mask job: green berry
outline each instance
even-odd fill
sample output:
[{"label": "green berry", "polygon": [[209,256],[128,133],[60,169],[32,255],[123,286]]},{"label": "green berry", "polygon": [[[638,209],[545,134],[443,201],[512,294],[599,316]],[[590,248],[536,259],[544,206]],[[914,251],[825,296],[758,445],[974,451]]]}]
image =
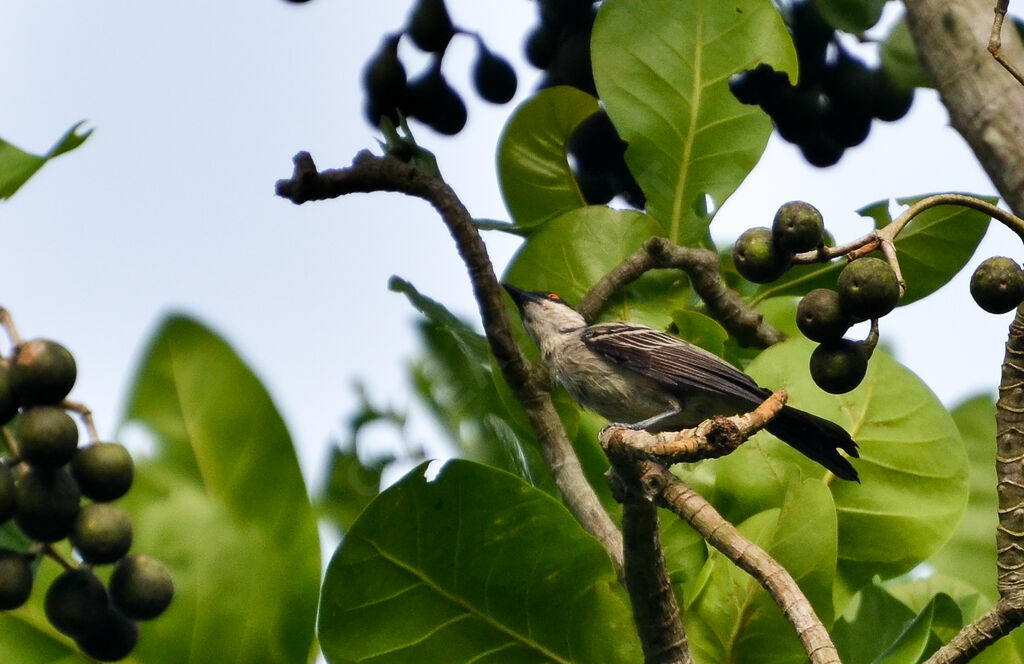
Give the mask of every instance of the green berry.
[{"label": "green berry", "polygon": [[889,263],[884,260],[873,257],[863,257],[848,263],[841,272],[837,282],[837,289],[842,310],[856,320],[866,320],[880,318],[893,310],[900,299],[900,288],[898,278]]},{"label": "green berry", "polygon": [[92,571],[84,568],[80,568],[66,571],[56,578],[46,593],[44,607],[49,622],[59,631],[74,638],[79,635],[83,635],[98,627],[105,612],[110,610],[109,598],[105,587]]},{"label": "green berry", "polygon": [[61,408],[54,406],[39,406],[30,408],[23,413],[18,421],[17,436],[21,446],[22,459],[36,466],[55,468],[63,465],[69,461],[76,451],[78,444],[78,429],[73,419]]},{"label": "green berry", "polygon": [[25,343],[19,348],[11,368],[11,386],[20,404],[26,406],[40,404],[57,404],[65,398],[75,383],[77,372],[75,360],[68,350],[56,342],[45,339],[35,339]]},{"label": "green berry", "polygon": [[83,494],[96,502],[107,502],[123,496],[129,489],[133,480],[133,462],[131,456],[125,447],[117,443],[98,442],[78,449],[71,462],[70,467],[72,475],[78,483]]},{"label": "green berry", "polygon": [[127,554],[131,546],[133,535],[131,519],[125,511],[111,503],[93,503],[81,509],[76,518],[70,533],[70,540],[75,548],[86,562],[93,564],[113,563]]},{"label": "green berry", "polygon": [[772,231],[765,227],[750,228],[740,236],[733,247],[732,256],[736,269],[743,278],[755,283],[768,283],[781,277],[789,267],[791,259],[791,253],[780,247],[774,241]]},{"label": "green berry", "polygon": [[67,536],[79,510],[81,494],[76,482],[65,469],[44,469],[28,466],[19,470],[15,485],[15,500],[16,504],[15,521],[24,533],[33,539],[46,542],[55,542]]},{"label": "green berry", "polygon": [[798,305],[796,319],[797,325],[801,332],[810,340],[820,342],[826,342],[835,341],[842,338],[851,325],[849,318],[843,311],[840,305],[838,292],[830,289],[819,288],[812,291],[803,297]]},{"label": "green berry", "polygon": [[780,207],[775,216],[773,223],[772,230],[776,243],[788,251],[794,253],[810,251],[822,244],[824,236],[824,227],[822,215],[816,208],[809,204],[801,201],[791,201]]},{"label": "green berry", "polygon": [[121,559],[115,566],[110,581],[110,593],[115,606],[129,616],[141,620],[152,619],[159,615],[169,606],[174,594],[173,580],[167,567],[157,559],[143,554],[136,554]]},{"label": "green berry", "polygon": [[137,645],[139,634],[138,624],[134,621],[113,609],[109,609],[102,613],[96,625],[75,639],[76,643],[83,653],[96,660],[103,662],[110,662],[119,660],[128,656]]},{"label": "green berry", "polygon": [[1004,257],[992,257],[982,262],[975,271],[970,282],[970,292],[978,306],[990,313],[1001,314],[1015,309],[1024,299],[1024,271],[1015,260]]},{"label": "green berry", "polygon": [[0,610],[11,610],[22,606],[28,599],[31,593],[33,578],[29,556],[15,551],[0,549]]},{"label": "green berry", "polygon": [[834,394],[847,393],[861,383],[866,372],[869,354],[861,343],[845,339],[840,340],[819,345],[813,352],[810,359],[810,372],[814,381],[822,390]]}]

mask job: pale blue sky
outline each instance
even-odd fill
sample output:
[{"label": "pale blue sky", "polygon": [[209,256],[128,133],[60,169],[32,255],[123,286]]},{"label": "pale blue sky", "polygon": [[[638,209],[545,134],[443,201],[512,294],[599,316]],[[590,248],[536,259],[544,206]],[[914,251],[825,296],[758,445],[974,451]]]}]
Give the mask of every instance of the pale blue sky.
[{"label": "pale blue sky", "polygon": [[[461,314],[477,319],[467,280],[447,233],[425,204],[393,194],[365,195],[298,207],[272,196],[275,179],[289,175],[294,152],[308,149],[322,168],[347,164],[358,149],[375,146],[374,133],[363,119],[359,73],[383,33],[402,26],[410,0],[358,3],[322,0],[292,6],[280,0],[241,0],[164,2],[52,0],[44,3],[5,3],[0,10],[0,66],[8,93],[0,109],[0,136],[30,151],[43,152],[68,126],[84,118],[97,131],[82,148],[49,165],[0,209],[6,248],[0,267],[0,303],[12,311],[24,335],[53,337],[76,353],[81,375],[73,396],[92,406],[102,433],[112,434],[141,347],[160,318],[169,311],[190,312],[226,336],[269,386],[299,445],[307,475],[314,475],[327,443],[356,404],[351,380],[365,379],[374,398],[401,407],[408,401],[403,364],[415,353],[414,313],[403,298],[386,290],[387,277],[396,273]],[[805,165],[793,146],[773,140],[763,161],[721,212],[713,230],[723,240],[752,225],[767,225],[780,203],[800,197],[819,207],[837,240],[848,240],[868,229],[851,211],[876,199],[945,190],[993,192],[931,92],[921,92],[909,118],[895,125],[876,125],[865,145],[849,151],[838,168],[821,171]],[[948,403],[980,389],[994,390],[1010,315],[990,316],[974,306],[967,291],[968,270],[941,294],[895,313],[882,322],[882,336],[895,344],[901,358]],[[418,139],[436,152],[444,174],[476,217],[506,218],[494,176],[494,144],[512,106],[490,107],[472,96],[468,129],[453,140],[420,127]],[[531,0],[448,0],[455,23],[481,31],[492,48],[520,63],[521,37],[536,15]],[[474,46],[470,38],[458,38],[444,70],[461,90],[468,90],[468,65]],[[1024,255],[1012,234],[991,233],[971,266],[991,254]],[[497,265],[507,262],[516,241],[488,233]],[[517,103],[526,97],[537,77],[522,66]],[[413,418],[414,437],[433,435],[426,415]]]}]

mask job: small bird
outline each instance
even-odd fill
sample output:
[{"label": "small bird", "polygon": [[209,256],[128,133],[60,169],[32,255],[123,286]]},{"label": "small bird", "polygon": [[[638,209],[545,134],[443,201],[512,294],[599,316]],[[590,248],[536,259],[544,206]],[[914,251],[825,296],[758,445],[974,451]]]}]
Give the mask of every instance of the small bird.
[{"label": "small bird", "polygon": [[[713,354],[676,337],[642,325],[625,322],[590,323],[556,294],[522,290],[502,283],[515,302],[526,329],[540,351],[541,360],[577,402],[613,422],[652,432],[688,429],[713,416],[738,414],[752,410],[772,394],[743,372]],[[856,470],[838,450],[858,458],[857,445],[843,428],[833,422],[786,405],[765,427],[768,431],[843,480],[860,481]]]}]

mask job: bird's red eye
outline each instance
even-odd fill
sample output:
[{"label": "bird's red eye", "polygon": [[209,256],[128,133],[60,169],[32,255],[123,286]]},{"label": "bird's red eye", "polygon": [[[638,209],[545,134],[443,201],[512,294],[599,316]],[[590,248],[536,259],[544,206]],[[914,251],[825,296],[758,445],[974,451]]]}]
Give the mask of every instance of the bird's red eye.
[{"label": "bird's red eye", "polygon": [[556,302],[562,302],[562,298],[558,295],[554,293],[549,293],[546,295],[546,299]]}]

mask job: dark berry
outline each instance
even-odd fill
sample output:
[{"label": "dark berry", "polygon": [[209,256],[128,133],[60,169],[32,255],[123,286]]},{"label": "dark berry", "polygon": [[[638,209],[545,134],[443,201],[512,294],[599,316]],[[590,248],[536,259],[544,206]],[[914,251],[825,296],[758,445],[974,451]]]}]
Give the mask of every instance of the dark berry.
[{"label": "dark berry", "polygon": [[86,562],[93,564],[103,564],[115,562],[127,554],[131,546],[133,535],[131,519],[125,511],[111,503],[93,503],[81,509],[74,522],[70,535],[71,543]]},{"label": "dark berry", "polygon": [[530,64],[539,69],[546,69],[553,61],[558,51],[560,32],[559,28],[550,24],[541,22],[528,35],[525,45],[525,55]]},{"label": "dark berry", "polygon": [[5,424],[11,420],[18,413],[18,401],[11,382],[11,363],[5,358],[0,358],[0,425]]},{"label": "dark berry", "polygon": [[17,438],[21,446],[21,455],[24,460],[36,466],[53,468],[61,466],[68,462],[75,453],[78,445],[78,429],[74,420],[61,408],[54,406],[36,406],[26,410],[17,421]]},{"label": "dark berry", "polygon": [[970,283],[970,293],[979,307],[990,313],[1001,314],[1015,309],[1024,299],[1024,272],[1015,260],[1004,257],[992,257],[982,262],[973,273]]},{"label": "dark berry", "polygon": [[840,340],[850,327],[851,322],[840,306],[838,293],[833,290],[821,288],[813,290],[802,298],[798,306],[796,320],[798,328],[810,340],[820,342],[828,342]]},{"label": "dark berry", "polygon": [[363,83],[367,93],[367,117],[375,127],[383,116],[389,117],[393,122],[398,123],[397,109],[401,106],[404,98],[407,81],[405,69],[398,57],[399,36],[390,36],[385,38],[376,54],[372,57],[363,73]]},{"label": "dark berry", "polygon": [[873,257],[864,257],[850,262],[843,269],[837,281],[837,289],[842,310],[856,320],[865,320],[879,318],[891,312],[898,303],[900,295],[899,282],[891,266],[884,260]]},{"label": "dark berry", "polygon": [[122,559],[115,565],[110,581],[110,594],[115,605],[128,616],[142,620],[150,619],[159,615],[169,606],[174,594],[173,580],[169,571],[159,560],[143,554],[136,554]]},{"label": "dark berry", "polygon": [[42,469],[29,466],[18,470],[15,485],[16,509],[14,520],[24,533],[33,539],[46,542],[55,542],[67,536],[79,510],[81,495],[77,484],[65,469]]},{"label": "dark berry", "polygon": [[4,523],[14,515],[15,511],[16,499],[15,478],[12,470],[7,464],[0,464],[0,524]]},{"label": "dark berry", "polygon": [[750,228],[740,236],[733,247],[732,256],[736,269],[743,278],[756,283],[767,283],[778,279],[788,269],[791,259],[791,254],[775,244],[771,229],[764,227]]},{"label": "dark berry", "polygon": [[440,133],[448,135],[457,134],[465,125],[467,118],[467,111],[464,103],[459,95],[448,83],[441,71],[441,59],[436,59],[424,74],[410,82],[407,89],[406,108],[409,115],[423,122]]},{"label": "dark berry", "polygon": [[478,39],[478,54],[473,69],[473,82],[480,96],[487,101],[497,104],[504,104],[511,100],[515,94],[517,86],[517,80],[515,72],[511,65],[503,58],[494,54],[484,45],[483,41]]},{"label": "dark berry", "polygon": [[11,386],[20,405],[55,404],[63,400],[73,387],[77,374],[75,360],[69,351],[58,343],[44,339],[35,339],[25,343],[19,348],[11,369]]},{"label": "dark berry", "polygon": [[453,24],[443,0],[418,0],[410,15],[407,30],[409,35],[418,48],[426,52],[442,53],[455,33]]},{"label": "dark berry", "polygon": [[96,660],[103,662],[110,662],[119,660],[128,656],[137,645],[139,633],[138,623],[113,609],[109,609],[102,613],[96,625],[75,639],[76,643],[83,653]]},{"label": "dark berry", "polygon": [[46,593],[44,607],[47,618],[57,630],[73,638],[97,628],[104,615],[110,608],[109,598],[103,583],[88,569],[80,568],[66,571],[56,578]]},{"label": "dark berry", "polygon": [[29,556],[15,551],[0,549],[0,610],[11,610],[22,606],[28,599],[32,591],[33,576]]},{"label": "dark berry", "polygon": [[781,206],[774,217],[772,231],[775,241],[783,248],[793,253],[810,251],[816,248],[822,243],[824,235],[824,227],[821,213],[814,206],[802,201],[791,201]]},{"label": "dark berry", "polygon": [[78,449],[71,461],[70,470],[84,495],[98,502],[111,501],[124,495],[130,489],[133,479],[133,462],[131,456],[125,447],[119,444],[99,442]]},{"label": "dark berry", "polygon": [[861,343],[841,338],[839,341],[824,343],[818,346],[811,355],[809,366],[811,375],[814,381],[822,390],[834,394],[847,393],[861,383],[866,372],[869,354]]}]

